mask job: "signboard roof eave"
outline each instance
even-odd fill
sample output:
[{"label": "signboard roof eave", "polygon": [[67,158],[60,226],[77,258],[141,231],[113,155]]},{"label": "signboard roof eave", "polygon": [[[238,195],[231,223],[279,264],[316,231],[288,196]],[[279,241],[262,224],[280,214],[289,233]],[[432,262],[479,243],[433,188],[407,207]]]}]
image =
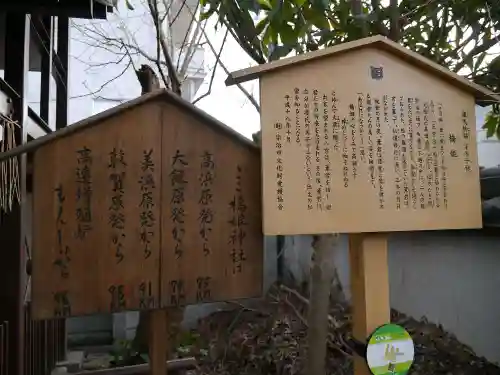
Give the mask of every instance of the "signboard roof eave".
[{"label": "signboard roof eave", "polygon": [[32,152],[49,143],[84,130],[98,124],[107,119],[140,105],[150,102],[166,101],[179,107],[191,114],[199,120],[211,126],[215,129],[222,132],[236,140],[242,144],[259,152],[259,147],[249,139],[223,123],[167,89],[162,89],[154,92],[139,96],[139,97],[70,125],[70,126],[35,139],[27,143],[0,154],[0,162],[27,152]]},{"label": "signboard roof eave", "polygon": [[433,75],[474,96],[483,107],[500,101],[500,96],[489,90],[462,77],[452,72],[438,64],[420,55],[381,35],[378,35],[344,43],[331,47],[311,52],[301,55],[294,56],[264,64],[236,71],[229,74],[225,82],[227,86],[238,84],[258,78],[265,74],[293,65],[305,63],[319,59],[347,53],[365,48],[372,48],[385,51],[399,58],[409,64],[424,70]]}]

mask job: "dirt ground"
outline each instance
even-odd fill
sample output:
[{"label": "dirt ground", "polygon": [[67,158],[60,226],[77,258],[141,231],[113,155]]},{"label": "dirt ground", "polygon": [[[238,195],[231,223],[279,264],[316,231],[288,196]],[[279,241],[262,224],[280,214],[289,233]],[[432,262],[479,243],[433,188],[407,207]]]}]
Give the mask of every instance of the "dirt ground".
[{"label": "dirt ground", "polygon": [[[306,341],[307,329],[307,309],[309,301],[305,295],[292,288],[275,285],[270,291],[265,299],[244,304],[235,303],[229,304],[230,309],[214,313],[200,320],[196,330],[178,333],[175,355],[180,358],[195,356],[198,361],[198,368],[184,373],[191,375],[293,375],[302,373],[307,345]],[[418,321],[392,309],[391,314],[391,322],[404,326],[412,336],[415,346],[415,360],[409,375],[500,375],[500,368],[477,356],[470,347],[461,343],[452,335],[444,331],[442,327],[429,322],[425,318]],[[352,374],[351,316],[349,306],[331,300],[329,320],[327,375]],[[113,357],[108,352],[87,357],[83,368],[88,370],[112,366]]]},{"label": "dirt ground", "polygon": [[[279,375],[300,374],[304,364],[304,354],[306,350],[306,322],[308,299],[295,290],[284,286],[275,286],[264,301],[251,307],[235,305],[235,310],[215,313],[201,320],[197,331],[191,333],[195,339],[192,345],[184,348],[184,352],[197,355],[200,359],[200,367],[195,373],[199,375],[227,375],[231,374],[250,375],[274,374]],[[452,335],[444,331],[442,327],[428,322],[425,318],[419,321],[392,310],[391,315],[392,322],[403,326],[410,332],[415,344],[415,361],[410,372],[411,375],[500,375],[500,368],[477,356],[471,348],[461,343]],[[344,304],[332,302],[330,309],[327,370],[328,375],[352,374],[352,361],[353,351],[350,344],[351,332],[351,317],[349,307]]]}]

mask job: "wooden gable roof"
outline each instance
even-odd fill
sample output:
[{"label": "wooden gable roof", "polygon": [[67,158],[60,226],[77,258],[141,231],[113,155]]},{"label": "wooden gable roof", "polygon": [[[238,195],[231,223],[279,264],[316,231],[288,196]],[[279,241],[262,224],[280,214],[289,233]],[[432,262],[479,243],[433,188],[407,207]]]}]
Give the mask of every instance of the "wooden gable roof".
[{"label": "wooden gable roof", "polygon": [[107,119],[137,107],[143,104],[155,101],[164,101],[175,105],[206,124],[228,135],[236,141],[253,149],[258,150],[258,146],[249,139],[223,123],[172,92],[170,90],[162,89],[142,96],[80,121],[62,129],[33,140],[25,144],[0,154],[0,162],[26,152],[32,152],[46,144],[67,136],[98,125]]},{"label": "wooden gable roof", "polygon": [[225,82],[228,86],[252,80],[266,74],[270,74],[294,65],[307,63],[318,59],[332,57],[358,50],[368,48],[384,51],[402,60],[435,76],[472,95],[483,105],[489,105],[500,100],[500,96],[487,89],[468,80],[452,72],[440,65],[418,54],[383,36],[378,35],[344,43],[331,47],[304,54],[291,57],[265,64],[240,70],[230,73]]}]

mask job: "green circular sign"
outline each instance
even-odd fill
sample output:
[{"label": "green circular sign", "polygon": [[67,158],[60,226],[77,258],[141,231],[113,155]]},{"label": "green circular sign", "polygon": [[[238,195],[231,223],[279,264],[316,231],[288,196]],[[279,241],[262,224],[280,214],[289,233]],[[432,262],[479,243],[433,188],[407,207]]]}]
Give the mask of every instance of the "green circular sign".
[{"label": "green circular sign", "polygon": [[408,332],[401,326],[394,324],[386,324],[376,329],[369,338],[367,347],[366,356],[367,363],[370,370],[374,375],[406,375],[408,372],[414,360],[414,344],[412,339]]}]

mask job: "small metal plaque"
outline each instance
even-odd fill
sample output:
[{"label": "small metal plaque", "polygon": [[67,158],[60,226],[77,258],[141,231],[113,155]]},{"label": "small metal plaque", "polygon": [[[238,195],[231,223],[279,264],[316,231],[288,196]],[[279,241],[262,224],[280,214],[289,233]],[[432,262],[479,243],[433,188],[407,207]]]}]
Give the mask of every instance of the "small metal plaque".
[{"label": "small metal plaque", "polygon": [[372,66],[370,67],[371,73],[371,78],[374,79],[379,80],[383,79],[383,67],[378,67]]}]

